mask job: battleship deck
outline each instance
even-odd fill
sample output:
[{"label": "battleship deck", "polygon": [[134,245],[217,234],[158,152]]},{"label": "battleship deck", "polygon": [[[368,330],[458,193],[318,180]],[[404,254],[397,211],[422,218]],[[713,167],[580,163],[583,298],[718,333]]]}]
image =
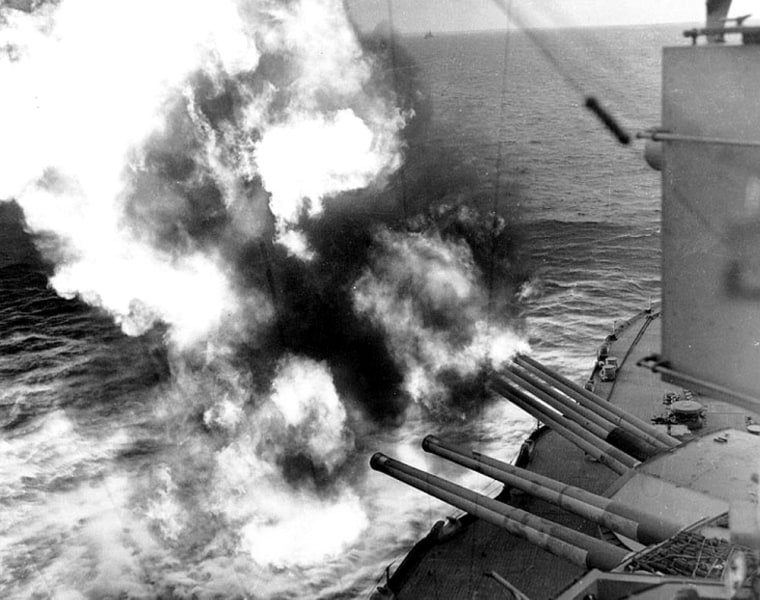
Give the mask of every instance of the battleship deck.
[{"label": "battleship deck", "polygon": [[[505,591],[489,574],[493,570],[533,599],[554,597],[583,574],[585,570],[483,521],[466,519],[469,523],[460,533],[444,542],[431,544],[433,533],[413,550],[391,580],[389,586],[400,600],[483,598],[500,597]],[[628,321],[619,325],[610,340],[610,355],[618,358],[620,365],[616,378],[610,382],[600,381],[596,369],[591,378],[596,393],[646,422],[664,413],[663,396],[669,392],[679,393],[683,390],[662,381],[659,376],[636,364],[637,360],[660,351],[660,312],[643,311]],[[527,468],[557,480],[601,494],[612,490],[619,475],[585,456],[583,452],[556,433],[543,428],[532,435],[533,446]],[[505,491],[499,498],[524,508],[532,513],[591,535],[601,535],[608,541],[616,541],[611,534],[599,531],[597,526],[554,506],[518,493]],[[695,396],[708,410],[704,426],[699,435],[728,427],[744,429],[748,418],[756,421],[757,417],[727,404]],[[671,431],[673,435],[683,434],[687,440],[691,435],[685,427]]]}]

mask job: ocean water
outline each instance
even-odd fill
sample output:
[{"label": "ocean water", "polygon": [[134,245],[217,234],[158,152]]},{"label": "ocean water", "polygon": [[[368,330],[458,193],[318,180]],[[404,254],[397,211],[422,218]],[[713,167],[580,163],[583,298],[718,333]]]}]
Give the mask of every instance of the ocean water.
[{"label": "ocean water", "polygon": [[[413,403],[389,423],[350,417],[351,452],[340,460],[342,489],[332,485],[311,495],[302,484],[249,487],[245,474],[261,475],[252,461],[264,442],[249,443],[260,423],[230,432],[209,424],[212,407],[205,398],[231,394],[225,373],[180,372],[160,326],[141,336],[126,336],[108,314],[79,300],[59,298],[47,283],[52,269],[38,254],[50,240],[25,233],[19,208],[0,204],[0,380],[0,597],[14,598],[362,598],[435,521],[453,510],[368,469],[368,459],[377,449],[478,489],[497,490],[486,480],[425,456],[418,443],[431,432],[510,460],[535,422],[506,403],[489,397],[472,406],[439,411]],[[424,210],[473,207],[485,214],[495,198],[511,237],[507,268],[516,276],[510,324],[540,359],[580,382],[590,368],[596,346],[617,319],[626,318],[659,295],[659,177],[644,164],[640,147],[622,148],[582,106],[584,97],[566,83],[595,96],[632,131],[656,125],[659,117],[659,56],[661,45],[682,44],[679,27],[544,31],[532,35],[558,59],[562,74],[544,59],[531,37],[521,32],[436,35],[433,39],[402,37],[400,47],[416,66],[427,101],[428,122],[409,142],[406,190],[425,185],[438,195]],[[290,506],[279,523],[261,523],[247,510],[250,504]],[[223,497],[214,495],[219,470],[229,469]],[[272,369],[256,362],[263,353],[251,351],[247,364],[251,371]],[[255,546],[243,544],[250,524],[258,526]]]}]

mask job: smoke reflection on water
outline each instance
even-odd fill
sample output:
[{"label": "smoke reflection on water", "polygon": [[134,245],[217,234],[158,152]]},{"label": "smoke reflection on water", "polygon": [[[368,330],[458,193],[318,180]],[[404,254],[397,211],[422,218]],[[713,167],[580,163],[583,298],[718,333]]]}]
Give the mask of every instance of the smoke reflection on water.
[{"label": "smoke reflection on water", "polygon": [[[496,454],[514,453],[530,422],[501,405],[489,405],[482,375],[524,345],[504,317],[489,319],[490,302],[506,307],[510,285],[500,286],[494,299],[484,288],[484,251],[509,238],[503,222],[493,232],[489,215],[437,206],[446,226],[429,214],[415,219],[415,233],[366,209],[361,217],[345,203],[389,199],[381,190],[399,166],[403,139],[424,116],[411,82],[402,98],[374,71],[387,49],[375,41],[375,54],[365,54],[338,0],[299,2],[102,3],[88,0],[45,3],[28,16],[4,7],[0,13],[0,78],[15,90],[1,97],[0,197],[16,199],[43,258],[54,268],[49,283],[64,298],[78,298],[109,313],[127,336],[164,329],[166,373],[151,376],[138,400],[126,392],[97,412],[98,379],[79,389],[89,399],[63,409],[53,401],[9,427],[0,447],[3,512],[0,531],[1,585],[6,596],[70,598],[141,597],[306,597],[355,595],[386,560],[429,526],[430,516],[448,509],[382,477],[368,477],[367,456],[380,447],[415,465],[429,461],[416,446],[432,421]],[[70,349],[73,332],[54,341],[71,354],[94,352],[92,347]],[[467,417],[492,410],[475,431]],[[32,393],[35,382],[17,384],[14,394]],[[458,472],[454,478],[473,486],[479,477]],[[22,348],[34,331],[12,342]],[[342,202],[329,207],[329,198],[342,193]],[[368,193],[345,194],[370,185]],[[40,378],[54,379],[40,366]]]}]

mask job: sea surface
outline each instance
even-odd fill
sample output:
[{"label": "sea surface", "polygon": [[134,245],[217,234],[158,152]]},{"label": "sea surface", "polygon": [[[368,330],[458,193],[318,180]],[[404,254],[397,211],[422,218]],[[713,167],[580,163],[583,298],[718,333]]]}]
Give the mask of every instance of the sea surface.
[{"label": "sea surface", "polygon": [[[454,510],[369,469],[368,458],[378,450],[493,494],[497,486],[423,454],[418,443],[430,432],[511,461],[535,421],[497,398],[457,417],[413,409],[391,427],[355,429],[351,481],[362,515],[348,514],[320,512],[279,531],[268,543],[278,556],[301,555],[295,565],[284,559],[267,564],[266,554],[254,557],[240,546],[234,525],[198,508],[192,464],[177,478],[176,463],[222,449],[223,441],[208,445],[204,428],[176,427],[176,420],[193,420],[192,411],[167,416],[166,398],[173,374],[159,329],[139,337],[125,336],[109,316],[79,300],[59,298],[47,283],[51,268],[40,260],[31,237],[22,230],[18,207],[5,203],[0,221],[0,594],[2,598],[364,598],[433,523]],[[469,176],[473,194],[486,207],[494,194],[515,235],[514,265],[524,276],[517,291],[515,327],[537,358],[580,382],[589,374],[596,346],[618,319],[625,319],[659,297],[659,175],[644,164],[641,144],[623,148],[583,106],[584,94],[592,94],[633,132],[659,123],[660,47],[682,44],[681,27],[658,27],[496,32],[402,37],[399,46],[416,66],[431,108],[427,129],[411,142],[410,157],[443,152],[456,172],[446,177]],[[354,519],[357,531],[315,559],[300,554],[306,534],[330,538],[336,523]],[[191,511],[196,522],[183,521],[183,511]],[[311,527],[320,518],[328,521],[321,530]],[[217,463],[201,460],[198,469]],[[199,472],[198,481],[214,481]]]}]

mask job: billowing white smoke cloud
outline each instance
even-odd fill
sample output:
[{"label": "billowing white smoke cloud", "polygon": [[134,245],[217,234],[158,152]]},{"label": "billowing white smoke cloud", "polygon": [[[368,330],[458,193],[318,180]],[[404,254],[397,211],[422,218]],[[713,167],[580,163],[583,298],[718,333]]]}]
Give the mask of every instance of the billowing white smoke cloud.
[{"label": "billowing white smoke cloud", "polygon": [[268,462],[258,459],[253,452],[254,446],[250,445],[251,439],[243,438],[219,454],[217,462],[218,476],[215,484],[218,489],[215,508],[235,525],[240,534],[240,545],[259,565],[276,567],[311,566],[336,556],[357,540],[369,522],[357,494],[347,488],[334,496],[323,498],[308,489],[303,489],[295,493],[279,477]]},{"label": "billowing white smoke cloud", "polygon": [[488,320],[488,297],[481,275],[466,244],[443,240],[437,233],[409,234],[383,230],[375,237],[378,246],[371,264],[354,286],[354,301],[356,310],[367,315],[385,331],[391,351],[405,372],[405,388],[414,399],[429,402],[445,394],[447,389],[438,378],[447,371],[462,375],[474,374],[482,366],[499,367],[518,351],[527,351],[526,343],[511,329],[501,325],[497,315],[492,315],[490,326]]},{"label": "billowing white smoke cloud", "polygon": [[[321,212],[323,198],[340,192],[365,187],[379,176],[396,169],[401,159],[397,132],[405,123],[398,111],[376,98],[367,97],[364,91],[370,83],[371,65],[363,53],[342,12],[337,9],[342,0],[313,0],[308,2],[297,2],[273,13],[276,22],[275,33],[266,38],[265,45],[269,49],[294,49],[299,77],[293,82],[291,110],[286,118],[265,128],[255,151],[257,165],[265,186],[272,194],[270,206],[277,219],[280,238],[292,253],[307,259],[311,254],[302,236],[295,227],[300,214],[312,216]],[[318,109],[325,96],[341,100],[347,108]]]},{"label": "billowing white smoke cloud", "polygon": [[323,364],[304,358],[286,357],[280,364],[272,388],[271,401],[281,414],[287,427],[298,431],[297,436],[304,440],[309,456],[331,469],[343,460],[351,439],[346,429],[346,411],[335,389],[330,373]]},{"label": "billowing white smoke cloud", "polygon": [[[240,289],[228,245],[249,242],[267,231],[261,197],[250,198],[257,177],[268,192],[280,240],[302,257],[310,253],[295,223],[302,215],[317,216],[326,196],[368,185],[400,164],[398,133],[404,121],[387,99],[373,96],[370,61],[364,57],[341,0],[196,0],[62,0],[28,14],[0,7],[0,199],[17,199],[32,232],[43,234],[41,248],[56,265],[51,283],[62,296],[77,296],[110,312],[126,333],[137,336],[161,321],[169,328],[174,381],[155,410],[154,419],[176,429],[177,439],[155,469],[139,519],[159,541],[171,548],[216,526],[219,539],[232,535],[227,552],[241,550],[261,564],[309,565],[342,551],[367,525],[357,494],[340,484],[319,491],[313,478],[288,480],[286,460],[295,455],[332,478],[353,448],[346,412],[324,364],[290,356],[280,364],[268,398],[254,398],[246,368],[233,360],[236,337],[271,317],[273,310],[255,289]],[[206,176],[220,192],[225,234],[200,242],[183,230],[184,189],[150,164],[154,149],[189,157],[194,165],[190,185]],[[216,122],[205,112],[193,86],[201,74],[216,92],[234,85],[235,113]],[[150,219],[155,214],[169,221],[176,214],[177,243],[164,243]],[[289,71],[268,81],[267,73],[252,75],[264,58],[275,55]]]},{"label": "billowing white smoke cloud", "polygon": [[[175,343],[183,347],[203,341],[223,327],[241,319],[242,311],[265,320],[268,308],[253,309],[262,299],[241,301],[218,248],[187,243],[181,250],[155,247],[126,222],[125,205],[136,191],[129,178],[142,170],[142,147],[149,138],[163,135],[168,109],[183,101],[203,152],[193,158],[212,175],[232,219],[255,220],[257,212],[243,207],[257,200],[245,197],[243,182],[259,176],[268,190],[282,240],[303,257],[310,253],[294,226],[299,213],[318,214],[324,196],[366,185],[399,163],[397,133],[402,124],[399,114],[384,101],[367,95],[371,64],[364,58],[340,0],[304,0],[299,2],[203,0],[193,2],[133,0],[65,0],[29,14],[1,8],[0,35],[0,80],[6,93],[0,94],[0,198],[18,200],[33,231],[52,233],[59,243],[51,255],[59,263],[52,283],[63,296],[78,295],[109,310],[128,334],[141,333],[160,320],[168,324]],[[292,71],[283,90],[271,82],[255,90],[241,89],[242,105],[235,126],[224,124],[216,132],[195,107],[188,84],[193,73],[204,72],[215,85],[256,69],[264,53],[285,55]],[[231,225],[247,234],[261,234],[262,226],[249,222]],[[172,198],[156,197],[155,203],[172,202]]]},{"label": "billowing white smoke cloud", "polygon": [[322,211],[322,198],[344,191],[365,187],[383,170],[397,166],[397,158],[393,158],[392,135],[390,128],[379,139],[365,122],[349,110],[341,110],[327,117],[297,116],[285,123],[270,128],[256,147],[257,161],[265,186],[272,194],[271,207],[278,219],[280,238],[291,252],[303,258],[310,258],[310,252],[303,239],[293,227],[303,213],[311,217]]},{"label": "billowing white smoke cloud", "polygon": [[[55,566],[51,581],[68,580],[73,594],[103,597],[145,588],[154,577],[193,595],[200,581],[209,582],[205,597],[231,597],[232,592],[209,590],[222,578],[213,569],[235,574],[239,557],[246,568],[316,565],[354,544],[368,524],[363,505],[343,470],[355,448],[346,409],[324,364],[292,355],[280,360],[269,393],[256,392],[249,364],[236,354],[238,335],[274,314],[257,290],[240,288],[226,243],[249,242],[267,231],[261,198],[249,197],[258,177],[268,192],[280,242],[305,259],[312,253],[298,227],[299,218],[317,216],[328,196],[367,185],[398,167],[403,116],[383,99],[372,95],[371,62],[363,55],[340,0],[62,0],[29,15],[0,8],[0,198],[18,200],[31,230],[44,234],[46,256],[56,262],[52,284],[63,296],[78,296],[109,311],[127,334],[141,334],[159,321],[169,326],[173,380],[150,415],[161,449],[148,456],[138,473],[124,473],[98,487],[96,495],[80,489],[40,523],[66,522],[84,497],[96,499],[87,510],[99,510],[113,494],[122,500],[117,507],[148,559],[159,553],[167,559],[145,578],[152,559],[139,566],[115,518],[91,520],[86,537],[103,541],[81,555],[100,564],[94,588],[80,570]],[[469,374],[486,361],[497,365],[518,346],[511,334],[486,325],[486,298],[467,248],[434,237],[382,233],[373,265],[356,284],[355,307],[383,328],[397,360],[405,367],[407,390],[417,399],[443,392],[437,377],[446,370]],[[191,183],[208,176],[222,195],[218,207],[227,221],[220,239],[195,240],[176,218],[179,242],[166,245],[150,227],[152,214],[180,215],[190,201],[173,181],[144,182],[166,176],[149,165],[155,147],[194,161]],[[218,122],[201,107],[203,97],[192,87],[200,72],[214,91],[235,85],[235,114]],[[171,549],[195,548],[208,569],[186,578]],[[289,71],[280,77],[249,73],[274,54]]]},{"label": "billowing white smoke cloud", "polygon": [[7,92],[0,97],[0,162],[4,167],[0,176],[0,198],[17,198],[33,231],[54,233],[62,246],[54,257],[61,261],[51,282],[63,296],[77,295],[112,312],[128,334],[140,334],[159,320],[169,323],[175,341],[182,346],[200,341],[216,330],[225,318],[240,308],[217,255],[191,248],[183,255],[171,255],[140,242],[123,224],[122,204],[128,191],[125,171],[136,148],[151,134],[161,129],[165,103],[180,92],[189,74],[198,69],[252,69],[257,65],[258,53],[234,3],[162,1],[99,2],[95,0],[68,0],[31,16],[8,10],[3,14],[19,27],[2,27],[0,45],[13,44],[15,56],[0,59],[0,77]]},{"label": "billowing white smoke cloud", "polygon": [[[186,456],[174,461],[173,467],[156,467],[153,496],[146,514],[166,542],[174,543],[202,521],[223,520],[227,530],[237,532],[241,548],[260,565],[277,567],[310,566],[337,555],[356,540],[368,523],[358,495],[345,483],[319,492],[310,469],[324,471],[328,477],[343,464],[355,446],[348,426],[346,411],[325,365],[304,357],[286,356],[280,361],[268,396],[260,399],[256,407],[244,406],[245,397],[222,391],[225,386],[237,391],[246,387],[241,381],[231,382],[215,389],[208,386],[208,378],[186,373],[179,393],[184,401],[216,396],[219,400],[205,411],[204,422],[230,441],[217,450],[184,441]],[[194,490],[195,508],[202,514],[190,515],[178,506],[178,480],[184,481],[185,495],[190,484]],[[295,457],[307,470],[289,475],[280,465]],[[234,373],[218,373],[218,378],[235,377]],[[162,418],[176,422],[176,416],[168,413]]]},{"label": "billowing white smoke cloud", "polygon": [[[242,545],[258,563],[278,566],[311,565],[339,553],[356,540],[368,523],[356,494],[347,487],[334,497],[322,498],[307,484],[294,494],[267,460],[258,459],[253,451],[258,445],[262,456],[299,452],[305,454],[314,466],[331,471],[341,464],[353,448],[353,438],[347,428],[346,411],[325,365],[303,357],[287,356],[279,364],[268,401],[255,414],[256,430],[221,452],[218,459],[220,489],[232,488],[245,495],[245,502],[238,498],[233,507],[226,505],[225,511],[232,516],[242,508],[245,523],[241,531]],[[221,500],[224,506],[227,501],[223,496]]]}]

